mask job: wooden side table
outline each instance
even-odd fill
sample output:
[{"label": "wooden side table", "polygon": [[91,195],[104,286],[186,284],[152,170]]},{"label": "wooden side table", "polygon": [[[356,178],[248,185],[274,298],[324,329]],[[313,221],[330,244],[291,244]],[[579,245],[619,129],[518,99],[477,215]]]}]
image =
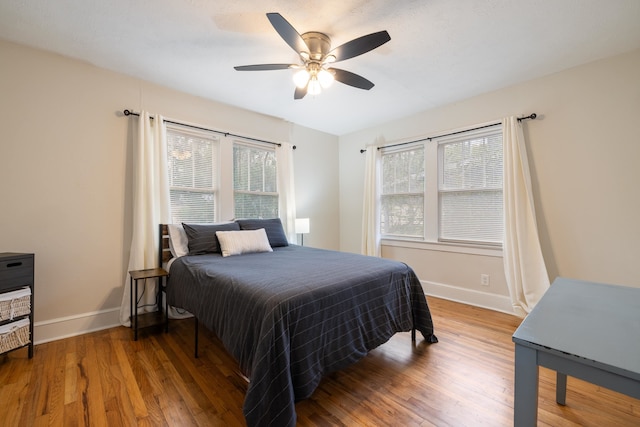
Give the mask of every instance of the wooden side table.
[{"label": "wooden side table", "polygon": [[[166,295],[166,277],[170,274],[162,268],[153,268],[151,269],[137,270],[129,271],[130,277],[130,302],[131,314],[130,319],[135,341],[137,341],[138,335],[138,329],[144,328],[164,323],[165,327],[165,332],[168,332],[168,305]],[[154,312],[144,313],[138,313],[138,306],[137,302],[138,294],[138,281],[144,280],[143,286],[146,286],[146,279],[155,279],[157,287],[159,286],[156,299],[158,310]],[[162,304],[162,293],[165,292],[165,304],[163,308]]]}]

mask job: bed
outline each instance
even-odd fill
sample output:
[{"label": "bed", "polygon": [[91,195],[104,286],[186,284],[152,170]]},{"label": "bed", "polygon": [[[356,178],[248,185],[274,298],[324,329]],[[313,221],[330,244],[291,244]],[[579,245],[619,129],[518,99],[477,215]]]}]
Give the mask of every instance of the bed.
[{"label": "bed", "polygon": [[[420,282],[411,268],[402,263],[378,258],[287,244],[280,220],[251,220],[210,227],[204,232],[205,226],[184,225],[184,230],[192,232],[187,236],[189,251],[174,255],[177,240],[166,225],[161,225],[161,259],[166,262],[170,257],[167,296],[169,305],[187,310],[202,324],[216,334],[229,352],[238,361],[241,372],[250,380],[242,410],[248,426],[296,426],[295,402],[310,397],[325,374],[345,367],[364,357],[369,351],[386,342],[397,332],[420,332],[428,343],[436,343],[431,316]],[[252,232],[262,241],[259,251],[250,250],[231,256],[224,248],[229,246],[227,237],[247,236]]]}]

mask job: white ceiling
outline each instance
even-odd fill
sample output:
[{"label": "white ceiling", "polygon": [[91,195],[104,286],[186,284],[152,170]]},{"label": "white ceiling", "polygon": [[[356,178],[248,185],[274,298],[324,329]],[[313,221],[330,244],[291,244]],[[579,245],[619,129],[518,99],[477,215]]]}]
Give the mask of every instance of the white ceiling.
[{"label": "white ceiling", "polygon": [[[273,116],[336,135],[340,135],[606,57],[640,48],[640,0],[326,0],[322,1],[258,0],[1,0],[0,5],[0,38],[54,52],[192,94]],[[392,41],[364,55],[339,63],[338,67],[361,75],[377,84],[370,92],[337,83],[319,95],[295,101],[291,70],[252,72],[237,72],[232,67],[237,65],[298,62],[297,55],[279,36],[266,18],[266,12],[278,12],[300,32],[319,31],[330,35],[334,47],[360,36],[382,30],[389,31]]]}]

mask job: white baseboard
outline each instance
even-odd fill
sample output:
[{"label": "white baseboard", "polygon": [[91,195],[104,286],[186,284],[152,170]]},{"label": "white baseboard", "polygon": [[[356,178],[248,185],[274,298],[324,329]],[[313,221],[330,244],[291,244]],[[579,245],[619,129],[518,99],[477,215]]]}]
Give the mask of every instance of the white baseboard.
[{"label": "white baseboard", "polygon": [[436,297],[492,310],[502,312],[513,315],[517,315],[512,308],[511,299],[507,296],[493,294],[434,282],[421,281],[425,294]]},{"label": "white baseboard", "polygon": [[101,330],[110,328],[120,326],[120,322],[119,318],[120,312],[120,307],[110,309],[91,312],[34,323],[34,343],[35,345]]}]

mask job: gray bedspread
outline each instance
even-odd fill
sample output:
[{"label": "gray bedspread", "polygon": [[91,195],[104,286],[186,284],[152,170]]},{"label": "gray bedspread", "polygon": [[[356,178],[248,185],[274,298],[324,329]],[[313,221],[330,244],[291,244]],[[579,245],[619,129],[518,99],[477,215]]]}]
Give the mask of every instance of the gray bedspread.
[{"label": "gray bedspread", "polygon": [[189,311],[220,338],[226,348],[238,361],[241,370],[250,380],[243,408],[247,426],[296,426],[295,402],[310,397],[325,374],[348,366],[366,355],[371,350],[389,340],[397,332],[418,329],[428,342],[437,342],[427,302],[419,281],[412,269],[402,263],[378,258],[291,245],[269,252],[227,257],[215,254],[180,257],[171,265],[167,296],[169,304]]}]

